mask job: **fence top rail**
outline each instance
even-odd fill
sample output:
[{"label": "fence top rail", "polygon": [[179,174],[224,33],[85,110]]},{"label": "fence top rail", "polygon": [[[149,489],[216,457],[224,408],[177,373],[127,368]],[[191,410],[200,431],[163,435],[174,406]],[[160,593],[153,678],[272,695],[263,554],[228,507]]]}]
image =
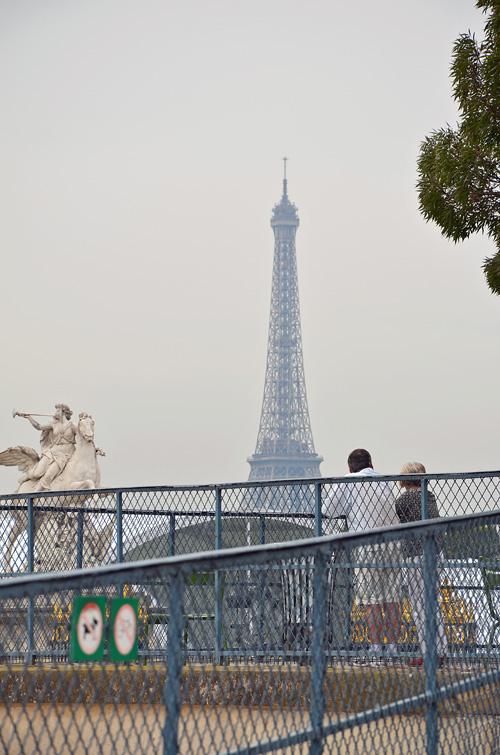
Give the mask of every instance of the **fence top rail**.
[{"label": "fence top rail", "polygon": [[321,554],[329,558],[336,548],[349,549],[373,543],[387,542],[415,535],[435,537],[443,530],[459,530],[491,524],[500,524],[500,510],[477,514],[472,514],[448,518],[434,519],[355,532],[349,532],[333,535],[263,545],[240,547],[133,562],[129,562],[62,572],[32,573],[0,580],[0,600],[12,597],[31,597],[53,591],[92,587],[120,583],[132,583],[138,581],[195,572],[222,570],[236,566],[240,568],[252,565],[264,565],[271,560],[304,558]]},{"label": "fence top rail", "polygon": [[189,493],[257,488],[292,487],[297,485],[306,486],[341,484],[359,484],[366,480],[396,482],[403,480],[431,481],[436,480],[457,480],[489,478],[500,478],[500,469],[491,471],[412,474],[407,475],[397,474],[379,475],[375,478],[371,477],[346,476],[311,478],[301,478],[266,481],[253,481],[230,483],[220,483],[197,485],[177,485],[122,487],[110,487],[91,490],[42,491],[29,493],[14,493],[0,494],[0,501],[5,501],[35,499],[43,499],[57,497],[84,497],[89,500],[95,496],[103,498],[115,495],[150,493],[174,492]]}]

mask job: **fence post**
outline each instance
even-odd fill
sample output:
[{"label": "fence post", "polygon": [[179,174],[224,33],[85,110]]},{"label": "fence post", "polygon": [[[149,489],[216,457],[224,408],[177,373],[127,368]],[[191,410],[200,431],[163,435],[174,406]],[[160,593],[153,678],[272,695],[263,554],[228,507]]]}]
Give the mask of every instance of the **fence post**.
[{"label": "fence post", "polygon": [[122,500],[122,493],[117,491],[116,496],[117,522],[117,563],[123,563],[123,523]]},{"label": "fence post", "polygon": [[184,628],[184,604],[185,576],[182,572],[178,572],[172,577],[169,600],[169,612],[170,616],[167,639],[167,669],[165,687],[165,721],[163,732],[164,754],[169,755],[176,755],[179,751],[179,722],[181,703],[182,657],[182,647]]},{"label": "fence post", "polygon": [[[434,535],[425,534],[423,538],[423,572],[425,587],[424,591],[425,603],[425,629],[426,647],[424,657],[424,662],[426,681],[426,692],[427,702],[426,709],[427,755],[436,755],[438,750],[438,710],[437,693],[438,689],[437,678],[437,618],[436,603],[438,599],[437,592],[437,556],[436,539]],[[426,512],[428,518],[428,480],[422,479],[422,513]]]},{"label": "fence post", "polygon": [[28,506],[27,514],[28,528],[27,526],[28,546],[28,572],[31,573],[34,571],[34,504],[33,499],[30,495],[27,502]]},{"label": "fence post", "polygon": [[429,518],[428,499],[428,479],[422,479],[421,484],[421,503],[422,517],[421,515],[422,520],[426,520]]},{"label": "fence post", "polygon": [[[34,505],[33,498],[30,496],[27,501],[28,505],[27,517],[28,529],[27,533],[28,537],[28,572],[33,574],[34,568]],[[34,661],[35,648],[34,635],[34,597],[28,597],[28,638],[27,659],[28,665],[33,665]]]},{"label": "fence post", "polygon": [[78,569],[82,568],[83,560],[83,510],[79,509],[77,513],[77,547],[76,568]]},{"label": "fence post", "polygon": [[176,517],[174,513],[170,513],[169,519],[170,523],[170,533],[169,531],[170,539],[170,547],[169,552],[171,556],[175,555],[175,539]]},{"label": "fence post", "polygon": [[[215,574],[215,653],[215,660],[216,666],[220,664],[222,644],[222,579],[220,571],[216,569]],[[215,493],[215,546],[216,550],[220,550],[222,546],[222,492],[220,488],[216,486]]]},{"label": "fence post", "polygon": [[[257,646],[259,650],[263,650],[264,646],[264,626],[265,622],[264,613],[264,608],[266,604],[265,583],[264,569],[259,567],[257,583],[258,585],[257,591],[258,590],[257,596],[253,595],[252,598],[252,605],[255,605],[255,597],[257,597]],[[261,515],[259,517],[259,544],[264,546],[265,542],[266,526],[265,516]]]},{"label": "fence post", "polygon": [[[123,563],[123,523],[122,500],[122,493],[117,491],[116,496],[117,526],[117,550],[116,557],[117,563]],[[123,596],[124,590],[124,585],[119,583],[117,585],[117,596]]]},{"label": "fence post", "polygon": [[[345,647],[347,650],[351,650],[351,614],[353,606],[353,573],[352,560],[353,550],[351,547],[347,547],[344,552],[345,554],[345,565],[343,569],[345,584],[345,596],[344,615],[345,619],[344,630],[344,637]],[[337,551],[335,557],[336,563],[339,563],[339,555]]]},{"label": "fence post", "polygon": [[315,485],[315,536],[318,537],[322,535],[322,483],[318,482]]},{"label": "fence post", "polygon": [[215,493],[215,549],[220,550],[222,546],[222,492],[220,488],[216,486]]},{"label": "fence post", "polygon": [[327,578],[328,559],[324,553],[318,553],[315,558],[313,580],[313,624],[312,647],[311,692],[311,724],[312,732],[309,755],[320,755],[323,748],[323,740],[322,725],[324,717],[325,701],[326,647],[327,615],[327,603],[328,599]]}]

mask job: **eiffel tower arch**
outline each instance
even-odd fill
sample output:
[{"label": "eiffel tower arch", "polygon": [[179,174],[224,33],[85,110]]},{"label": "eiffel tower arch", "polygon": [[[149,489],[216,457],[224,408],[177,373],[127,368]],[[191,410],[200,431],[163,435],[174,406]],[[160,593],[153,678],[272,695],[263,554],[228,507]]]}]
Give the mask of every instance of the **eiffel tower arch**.
[{"label": "eiffel tower arch", "polygon": [[286,161],[284,157],[285,166],[281,201],[274,206],[271,221],[275,242],[266,372],[262,408],[255,453],[247,459],[251,468],[249,480],[273,480],[297,478],[316,478],[321,476],[319,467],[323,459],[315,451],[308,408],[303,360],[295,238],[299,222],[296,206],[290,202],[287,192]]}]

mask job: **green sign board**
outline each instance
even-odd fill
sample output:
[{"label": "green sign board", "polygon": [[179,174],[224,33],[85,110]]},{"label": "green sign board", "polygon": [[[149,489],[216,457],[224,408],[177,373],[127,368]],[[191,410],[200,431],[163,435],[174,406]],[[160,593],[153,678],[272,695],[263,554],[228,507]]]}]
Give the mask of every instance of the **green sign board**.
[{"label": "green sign board", "polygon": [[106,596],[101,595],[97,596],[78,596],[74,598],[72,616],[72,621],[70,643],[70,661],[79,662],[84,662],[100,660],[104,659],[104,638],[106,603]]},{"label": "green sign board", "polygon": [[113,598],[110,617],[109,650],[109,660],[113,662],[121,662],[137,660],[137,635],[139,598]]}]

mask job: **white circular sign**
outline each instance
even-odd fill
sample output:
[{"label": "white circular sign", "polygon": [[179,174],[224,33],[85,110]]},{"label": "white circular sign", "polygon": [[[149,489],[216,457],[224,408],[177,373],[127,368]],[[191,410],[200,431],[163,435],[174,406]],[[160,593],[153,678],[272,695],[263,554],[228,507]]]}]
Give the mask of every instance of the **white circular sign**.
[{"label": "white circular sign", "polygon": [[77,624],[77,638],[80,649],[87,655],[91,655],[96,652],[100,645],[103,632],[103,621],[101,612],[97,604],[93,603],[88,603],[82,609]]},{"label": "white circular sign", "polygon": [[114,625],[114,638],[116,647],[121,655],[127,655],[132,651],[135,642],[137,627],[136,616],[135,611],[131,604],[125,603],[119,609],[117,613]]}]

